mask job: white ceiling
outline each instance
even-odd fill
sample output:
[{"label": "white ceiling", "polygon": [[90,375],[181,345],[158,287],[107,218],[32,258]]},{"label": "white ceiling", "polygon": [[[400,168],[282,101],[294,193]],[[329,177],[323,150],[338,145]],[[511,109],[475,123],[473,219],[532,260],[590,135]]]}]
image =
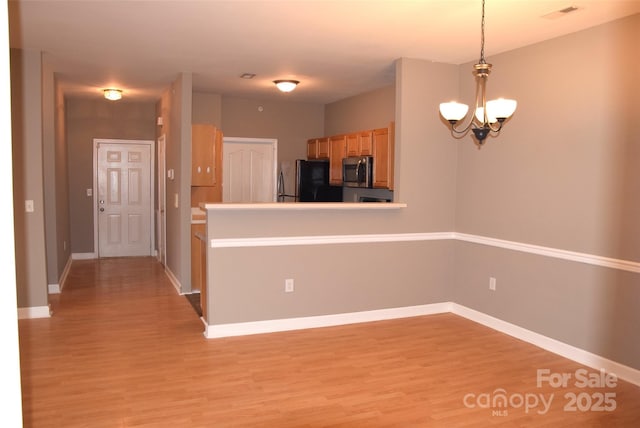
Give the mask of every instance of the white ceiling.
[{"label": "white ceiling", "polygon": [[[120,87],[128,99],[157,99],[181,71],[193,73],[194,90],[254,98],[285,97],[300,102],[326,103],[394,83],[394,60],[403,56],[456,64],[479,60],[480,50],[481,0],[256,0],[175,0],[108,1],[104,0],[9,0],[11,46],[44,51],[56,72],[66,94],[100,96],[102,87]],[[640,0],[486,0],[486,29],[485,56],[490,63],[492,55],[566,34],[640,12]],[[302,82],[294,92],[285,95],[275,90],[272,80],[291,77]],[[571,5],[579,9],[569,14],[552,14]],[[256,73],[253,80],[240,79],[241,73]]]}]

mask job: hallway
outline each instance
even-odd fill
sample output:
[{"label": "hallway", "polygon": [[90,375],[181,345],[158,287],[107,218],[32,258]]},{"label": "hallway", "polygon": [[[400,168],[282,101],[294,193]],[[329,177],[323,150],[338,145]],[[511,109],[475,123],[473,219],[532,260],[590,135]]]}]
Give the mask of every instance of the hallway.
[{"label": "hallway", "polygon": [[[151,426],[163,426],[157,422],[181,412],[187,389],[196,381],[188,372],[189,361],[185,357],[185,348],[206,348],[210,345],[202,336],[204,326],[187,300],[178,294],[164,273],[162,266],[154,258],[106,258],[108,259],[74,261],[62,294],[52,295],[51,303],[53,314],[50,319],[20,320],[20,344],[22,366],[23,406],[26,427],[107,427],[136,426],[139,417]],[[173,426],[191,426],[174,422]]]}]

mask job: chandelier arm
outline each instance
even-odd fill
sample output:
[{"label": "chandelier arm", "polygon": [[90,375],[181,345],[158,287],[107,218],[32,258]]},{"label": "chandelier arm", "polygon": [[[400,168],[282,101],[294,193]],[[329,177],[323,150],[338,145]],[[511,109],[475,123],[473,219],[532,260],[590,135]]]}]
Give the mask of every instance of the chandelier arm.
[{"label": "chandelier arm", "polygon": [[504,121],[505,120],[500,120],[497,122],[497,126],[493,125],[489,123],[488,126],[491,132],[496,133],[496,134],[500,132],[502,128]]},{"label": "chandelier arm", "polygon": [[[459,121],[449,121],[451,125],[451,129],[454,133],[459,134],[465,134],[471,129],[475,126],[474,121],[474,113],[469,114],[469,112],[466,117]],[[466,124],[462,127],[459,125],[466,122]]]}]

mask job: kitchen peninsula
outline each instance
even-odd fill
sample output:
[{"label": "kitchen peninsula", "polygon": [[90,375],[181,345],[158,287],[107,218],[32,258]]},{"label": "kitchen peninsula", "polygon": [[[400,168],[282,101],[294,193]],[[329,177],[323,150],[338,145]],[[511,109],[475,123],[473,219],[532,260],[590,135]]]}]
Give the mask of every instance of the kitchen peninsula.
[{"label": "kitchen peninsula", "polygon": [[[338,266],[331,258],[317,255],[318,248],[333,248],[331,254],[340,259],[339,251],[362,245],[363,242],[382,242],[376,235],[391,218],[397,217],[407,204],[401,203],[343,203],[204,203],[199,206],[206,213],[206,270],[205,279],[206,311],[203,315],[207,337],[219,337],[211,326],[280,319],[306,315],[307,310],[293,303],[298,299],[308,299],[312,290],[322,286],[321,275],[312,273],[323,266],[330,270],[330,265]],[[298,287],[295,292],[285,294],[283,286],[286,278],[296,281]],[[352,257],[354,268],[359,268],[356,257]],[[301,255],[306,261],[294,260]],[[319,313],[326,313],[327,309],[319,309]],[[296,253],[294,258],[286,253]]]}]

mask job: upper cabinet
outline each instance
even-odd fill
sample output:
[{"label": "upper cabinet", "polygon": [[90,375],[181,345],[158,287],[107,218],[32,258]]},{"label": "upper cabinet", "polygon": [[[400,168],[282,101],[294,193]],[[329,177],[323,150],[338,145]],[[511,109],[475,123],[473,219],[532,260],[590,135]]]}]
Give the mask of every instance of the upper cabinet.
[{"label": "upper cabinet", "polygon": [[346,156],[368,156],[372,155],[373,151],[372,139],[373,131],[363,131],[361,132],[353,133],[346,135]]},{"label": "upper cabinet", "polygon": [[328,136],[323,138],[317,138],[308,140],[307,147],[307,159],[317,159],[328,160],[330,151],[329,144],[329,140]]},{"label": "upper cabinet", "polygon": [[330,163],[329,178],[329,184],[338,186],[342,185],[343,180],[342,175],[342,160],[346,155],[346,135],[339,135],[337,136],[333,136],[329,138],[329,159]]},{"label": "upper cabinet", "polygon": [[222,132],[212,125],[204,124],[194,124],[192,127],[192,186],[216,186],[219,182],[219,175],[221,163]]},{"label": "upper cabinet", "polygon": [[394,143],[395,129],[393,121],[388,128],[384,128],[373,130],[372,134],[373,142],[373,188],[383,188],[393,190],[394,162]]},{"label": "upper cabinet", "polygon": [[222,132],[213,125],[205,124],[192,124],[192,161],[191,194],[191,206],[198,206],[199,203],[206,202],[221,202],[222,198],[222,150],[223,136]]}]

